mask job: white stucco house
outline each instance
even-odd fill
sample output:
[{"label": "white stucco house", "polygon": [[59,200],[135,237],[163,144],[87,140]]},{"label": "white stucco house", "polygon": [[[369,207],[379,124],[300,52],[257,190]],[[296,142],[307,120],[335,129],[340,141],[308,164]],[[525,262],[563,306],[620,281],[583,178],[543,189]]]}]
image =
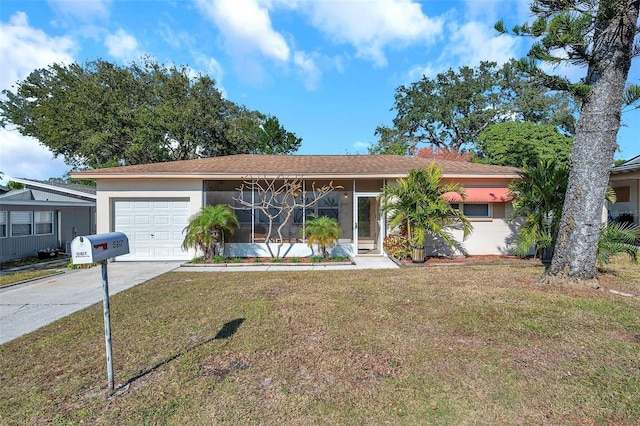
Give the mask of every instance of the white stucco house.
[{"label": "white stucco house", "polygon": [[[248,178],[272,179],[285,176],[301,178],[306,189],[331,182],[340,187],[306,212],[335,217],[344,230],[336,250],[350,256],[383,255],[382,241],[389,232],[385,219],[379,212],[377,196],[384,185],[391,184],[414,168],[426,168],[433,162],[443,169],[443,181],[464,184],[467,192],[466,200],[450,200],[470,218],[475,229],[467,241],[461,242],[461,232],[453,231],[460,240],[461,251],[466,254],[510,254],[516,226],[507,220],[513,209],[507,185],[519,176],[516,168],[461,162],[396,156],[342,155],[251,155],[247,154],[161,163],[106,168],[72,173],[73,178],[96,180],[97,232],[123,231],[129,238],[130,255],[119,257],[117,261],[138,260],[190,260],[195,254],[181,249],[183,230],[191,216],[204,205],[226,203],[235,208],[241,223],[232,243],[225,244],[226,255],[266,255],[264,244],[259,238],[265,224],[261,214],[243,209],[234,199],[242,182]],[[287,256],[307,256],[312,253],[305,243],[298,240],[298,232],[307,216],[301,208],[285,226]],[[430,249],[427,242],[427,255]]]},{"label": "white stucco house", "polygon": [[610,186],[615,190],[617,202],[608,206],[609,218],[615,221],[628,222],[636,224],[640,224],[639,218],[640,204],[640,156],[636,156],[611,170],[610,181]]}]

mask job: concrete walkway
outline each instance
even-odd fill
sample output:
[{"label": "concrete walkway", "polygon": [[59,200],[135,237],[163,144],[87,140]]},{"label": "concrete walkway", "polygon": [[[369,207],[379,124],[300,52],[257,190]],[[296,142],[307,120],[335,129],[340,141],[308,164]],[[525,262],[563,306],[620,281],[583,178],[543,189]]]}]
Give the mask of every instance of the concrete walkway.
[{"label": "concrete walkway", "polygon": [[[90,269],[80,270],[69,270],[62,274],[43,278],[15,286],[0,288],[0,344],[5,343],[31,332],[56,320],[94,304],[102,302],[103,294],[101,265]],[[192,267],[180,266],[180,262],[116,262],[108,264],[109,295],[113,295],[169,271],[215,272],[266,271],[345,270],[399,268],[390,258],[379,256],[362,256],[356,258],[356,264],[325,265],[309,264],[263,264]]]},{"label": "concrete walkway", "polygon": [[[48,277],[15,286],[0,288],[0,345],[35,330],[63,317],[97,303],[102,302],[103,296],[102,267],[98,266],[89,269],[77,270],[69,270],[62,274]],[[141,283],[178,267],[180,262],[114,262],[107,265],[108,272],[109,294],[112,295]]]},{"label": "concrete walkway", "polygon": [[297,264],[285,263],[236,264],[225,264],[201,266],[182,266],[176,269],[176,271],[211,272],[229,272],[250,271],[254,272],[265,271],[305,271],[312,270],[319,271],[342,270],[375,269],[389,269],[400,267],[387,257],[379,256],[360,256],[355,258],[355,264],[323,264],[301,263]]}]

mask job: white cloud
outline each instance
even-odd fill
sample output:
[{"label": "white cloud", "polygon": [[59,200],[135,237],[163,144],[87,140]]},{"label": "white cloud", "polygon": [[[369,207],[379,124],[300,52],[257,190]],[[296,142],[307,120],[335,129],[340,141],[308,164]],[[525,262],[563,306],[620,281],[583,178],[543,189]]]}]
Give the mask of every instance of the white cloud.
[{"label": "white cloud", "polygon": [[115,34],[109,34],[106,36],[104,41],[105,45],[108,49],[109,54],[113,57],[124,62],[128,62],[136,59],[140,56],[140,52],[138,50],[138,43],[136,38],[122,29],[118,29]]},{"label": "white cloud", "polygon": [[[0,89],[10,89],[13,84],[27,77],[29,73],[36,69],[45,67],[54,63],[71,63],[76,49],[76,45],[73,40],[67,37],[50,37],[41,30],[30,27],[26,13],[18,12],[10,18],[8,23],[0,23],[0,57],[2,57],[2,71],[0,79]],[[50,177],[61,177],[68,168],[60,158],[53,160],[53,154],[46,148],[41,145],[33,138],[23,136],[15,130],[0,129],[0,170],[8,177],[23,177],[37,179],[46,179]]]},{"label": "white cloud", "polygon": [[358,142],[353,143],[352,148],[355,149],[356,153],[368,153],[368,149],[372,147],[372,144],[360,141],[356,141]]},{"label": "white cloud", "polygon": [[447,58],[452,56],[462,65],[474,66],[483,61],[494,61],[500,64],[505,63],[511,58],[515,58],[519,57],[519,48],[521,43],[521,39],[517,37],[503,34],[503,35],[498,34],[491,25],[475,21],[462,24],[452,23],[449,29],[450,35],[447,46],[443,50]]},{"label": "white cloud", "polygon": [[18,81],[24,79],[33,70],[44,67],[54,63],[71,63],[76,49],[76,45],[73,40],[68,37],[50,37],[41,30],[29,26],[27,15],[21,11],[11,16],[8,23],[0,23],[0,56],[2,60],[2,71],[0,75],[0,89],[8,89]]},{"label": "white cloud", "polygon": [[[216,87],[221,93],[224,98],[228,98],[226,92],[223,86],[224,68],[215,58],[207,56],[198,52],[191,53],[194,57],[199,68],[203,74],[207,75],[215,80]],[[195,78],[199,73],[194,71],[191,77]]]},{"label": "white cloud", "polygon": [[312,24],[338,43],[347,43],[353,45],[359,57],[373,61],[376,66],[384,66],[388,63],[383,49],[400,47],[416,43],[434,43],[442,33],[443,23],[439,18],[431,18],[423,14],[421,4],[410,0],[388,0],[382,1],[313,2],[300,4],[311,16]]},{"label": "white cloud", "polygon": [[49,5],[61,18],[57,22],[63,26],[66,25],[66,20],[71,17],[83,22],[90,22],[96,19],[103,19],[108,17],[110,12],[111,0],[47,0]]},{"label": "white cloud", "polygon": [[301,51],[295,51],[293,58],[294,63],[298,68],[301,76],[304,82],[305,88],[308,90],[315,90],[317,87],[322,74],[322,73],[315,60],[311,55]]},{"label": "white cloud", "polygon": [[530,6],[531,0],[510,0],[508,3],[503,0],[464,0],[466,20],[475,21],[479,20],[488,23],[492,26],[499,20],[504,19],[507,28],[524,23],[531,19]]},{"label": "white cloud", "polygon": [[262,6],[258,0],[196,0],[199,7],[216,25],[224,37],[227,48],[232,55],[247,55],[256,51],[267,57],[280,62],[287,62],[290,57],[290,49],[284,37],[273,28],[268,8]]},{"label": "white cloud", "polygon": [[51,177],[62,177],[70,167],[65,165],[62,158],[53,159],[53,154],[46,148],[39,144],[37,140],[33,138],[23,136],[16,131],[11,131],[4,129],[0,129],[0,171],[4,173],[6,181],[12,177],[45,180]]}]

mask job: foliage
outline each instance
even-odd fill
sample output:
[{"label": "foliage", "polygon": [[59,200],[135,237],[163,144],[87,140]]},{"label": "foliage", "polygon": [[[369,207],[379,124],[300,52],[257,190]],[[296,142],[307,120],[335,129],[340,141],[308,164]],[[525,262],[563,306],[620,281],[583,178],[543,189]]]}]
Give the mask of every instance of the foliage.
[{"label": "foliage", "polygon": [[[311,183],[309,189],[301,177],[295,177],[282,175],[274,178],[258,178],[250,177],[246,178],[238,189],[239,193],[234,199],[240,205],[253,211],[258,210],[267,220],[266,243],[278,242],[278,249],[274,252],[268,243],[267,247],[272,258],[278,258],[284,243],[283,231],[285,227],[289,225],[294,212],[300,209],[307,209],[313,207],[335,189],[342,189],[341,185],[335,185],[331,180],[327,185],[317,186],[315,182]],[[274,238],[274,227],[275,223],[279,223],[275,230],[276,235]]]},{"label": "foliage", "polygon": [[125,67],[101,60],[67,65],[54,64],[46,68],[35,70],[24,80],[17,83],[16,91],[3,90],[4,100],[0,101],[1,123],[3,127],[13,124],[23,135],[35,137],[56,155],[63,155],[66,163],[76,168],[92,168],[158,162],[243,153],[291,153],[300,146],[301,140],[279,126],[277,119],[246,108],[224,99],[213,79],[204,75],[193,77],[187,66],[163,66],[148,59]]},{"label": "foliage", "polygon": [[385,154],[416,155],[418,143],[426,143],[439,148],[447,148],[451,150],[463,150],[472,146],[480,133],[492,124],[516,120],[556,126],[565,133],[571,134],[574,129],[576,106],[569,95],[549,91],[537,84],[516,68],[515,63],[510,62],[500,67],[491,62],[482,62],[479,66],[472,68],[465,66],[456,71],[451,69],[432,78],[424,77],[419,81],[396,89],[395,100],[393,108],[396,112],[392,127],[379,126],[375,133],[379,138],[377,145],[370,149],[370,154]]},{"label": "foliage", "polygon": [[6,186],[8,189],[13,190],[20,190],[24,188],[24,185],[21,183],[13,181],[9,181]]},{"label": "foliage", "polygon": [[190,218],[189,223],[184,230],[185,236],[182,246],[184,250],[192,247],[204,254],[205,262],[223,254],[225,238],[229,240],[239,225],[238,219],[229,205],[223,204],[205,206],[195,215]]},{"label": "foliage", "polygon": [[493,124],[481,132],[475,145],[476,158],[483,163],[516,167],[521,167],[525,165],[532,166],[543,160],[551,159],[564,164],[568,164],[572,141],[571,137],[561,134],[555,126],[544,124],[536,124],[529,122],[513,122],[508,122]]},{"label": "foliage", "polygon": [[423,147],[417,150],[416,155],[417,158],[430,158],[442,160],[453,161],[460,161],[467,162],[471,161],[473,157],[471,152],[467,151],[466,152],[462,152],[456,149],[452,149],[434,146],[429,146],[427,147]]},{"label": "foliage", "polygon": [[406,235],[400,234],[390,234],[384,238],[383,243],[383,249],[390,255],[400,260],[410,258],[411,256],[411,246],[409,241]]},{"label": "foliage", "polygon": [[98,265],[98,263],[93,263],[79,264],[75,264],[72,259],[69,259],[66,268],[69,269],[75,270],[80,269],[89,269]]},{"label": "foliage", "polygon": [[388,217],[390,227],[394,228],[405,224],[410,245],[423,247],[426,235],[442,240],[452,249],[455,245],[455,240],[449,228],[456,226],[461,226],[465,240],[472,230],[472,225],[461,211],[452,207],[443,195],[448,192],[456,192],[464,198],[465,192],[463,185],[453,183],[441,185],[442,170],[433,164],[426,169],[411,169],[406,178],[401,178],[396,181],[396,185],[384,185],[379,198],[382,204],[381,209]]},{"label": "foliage", "polygon": [[532,166],[526,166],[520,173],[520,179],[514,180],[510,187],[510,191],[515,195],[512,218],[520,217],[524,218],[524,223],[519,227],[516,239],[516,253],[523,256],[527,254],[533,245],[537,254],[544,248],[552,247],[556,239],[567,186],[569,171],[567,166],[548,159]]},{"label": "foliage", "polygon": [[638,263],[638,252],[640,249],[640,227],[636,224],[613,222],[602,226],[600,232],[598,241],[597,262],[598,266],[603,266],[610,263],[614,257],[620,254],[626,254],[632,263]]},{"label": "foliage", "polygon": [[[622,108],[640,98],[640,90],[635,87],[626,87],[631,61],[638,51],[636,37],[639,32],[638,21],[640,2],[634,1],[604,0],[585,1],[577,0],[534,0],[530,6],[535,19],[533,23],[515,26],[512,31],[516,35],[534,37],[535,41],[526,57],[518,62],[518,68],[552,90],[563,90],[576,96],[581,102],[580,116],[576,125],[570,162],[571,166],[565,201],[552,263],[542,280],[548,282],[578,281],[591,284],[596,278],[596,263],[599,228],[592,225],[598,221],[602,208],[601,202],[609,180],[609,173],[617,145],[616,136],[619,129]],[[545,72],[540,63],[553,69],[562,64],[585,67],[586,75],[577,81]],[[503,22],[498,22],[495,28],[501,32],[506,32]]]},{"label": "foliage", "polygon": [[329,259],[329,254],[327,248],[336,243],[343,230],[336,219],[325,216],[319,216],[311,215],[310,219],[306,221],[303,227],[300,231],[300,236],[307,239],[307,243],[311,248],[315,244],[317,244],[321,252],[324,259]]}]

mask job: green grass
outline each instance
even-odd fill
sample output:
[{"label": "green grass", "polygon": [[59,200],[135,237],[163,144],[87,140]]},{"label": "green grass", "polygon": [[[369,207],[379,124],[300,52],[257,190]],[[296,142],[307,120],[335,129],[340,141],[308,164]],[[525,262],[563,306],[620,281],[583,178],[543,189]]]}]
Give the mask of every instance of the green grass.
[{"label": "green grass", "polygon": [[26,271],[11,273],[0,275],[0,287],[34,279],[39,278],[55,275],[61,273],[57,270],[51,269],[45,270],[38,270]]},{"label": "green grass", "polygon": [[[580,288],[540,287],[534,281],[543,268],[516,264],[358,271],[228,272],[223,273],[173,272],[111,297],[113,352],[116,384],[122,387],[116,395],[107,398],[102,309],[100,303],[0,347],[0,424],[220,424],[524,424],[640,424],[640,339],[640,299]],[[613,264],[601,281],[608,286],[640,294],[640,278],[630,265]]]}]

